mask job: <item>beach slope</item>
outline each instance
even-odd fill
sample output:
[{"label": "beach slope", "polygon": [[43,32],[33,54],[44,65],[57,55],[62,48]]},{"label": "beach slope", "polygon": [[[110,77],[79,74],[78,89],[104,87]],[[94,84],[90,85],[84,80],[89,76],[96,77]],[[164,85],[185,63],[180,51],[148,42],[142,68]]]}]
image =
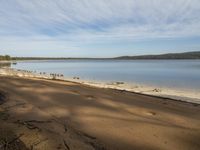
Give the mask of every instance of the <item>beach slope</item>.
[{"label": "beach slope", "polygon": [[[98,150],[105,149],[123,149],[130,150],[137,149],[152,150],[156,149],[169,150],[200,150],[200,145],[199,141],[200,137],[200,105],[167,99],[152,97],[124,91],[91,87],[77,83],[39,79],[29,79],[14,77],[0,76],[0,130],[1,134],[0,139],[0,147],[6,147],[5,142],[12,144],[18,142],[18,147],[23,147],[20,149],[46,149],[50,150],[61,149],[73,150],[82,149],[94,149]],[[4,136],[9,136],[10,140],[6,141]]]}]

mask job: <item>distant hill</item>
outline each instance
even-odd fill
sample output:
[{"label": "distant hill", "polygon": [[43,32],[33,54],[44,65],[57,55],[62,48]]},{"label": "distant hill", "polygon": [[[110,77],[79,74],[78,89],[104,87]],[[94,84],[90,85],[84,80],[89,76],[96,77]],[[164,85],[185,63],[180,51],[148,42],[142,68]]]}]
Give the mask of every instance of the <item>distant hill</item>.
[{"label": "distant hill", "polygon": [[192,52],[176,53],[172,53],[156,55],[149,55],[131,56],[124,56],[112,58],[74,58],[56,57],[23,57],[12,57],[8,55],[2,56],[1,54],[0,57],[0,61],[7,61],[11,60],[15,61],[20,60],[71,60],[69,59],[74,60],[107,60],[111,59],[121,60],[121,59],[125,60],[129,60],[146,59],[200,59],[200,51],[195,51],[197,52]]},{"label": "distant hill", "polygon": [[148,55],[132,56],[124,56],[113,58],[116,59],[200,59],[200,51],[195,51],[197,52],[192,52],[176,53],[161,54],[159,55]]}]

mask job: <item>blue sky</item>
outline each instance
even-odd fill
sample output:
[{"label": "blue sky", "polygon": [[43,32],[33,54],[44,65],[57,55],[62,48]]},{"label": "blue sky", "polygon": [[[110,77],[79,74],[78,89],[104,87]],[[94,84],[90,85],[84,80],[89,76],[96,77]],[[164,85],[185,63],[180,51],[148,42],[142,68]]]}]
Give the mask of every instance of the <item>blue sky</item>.
[{"label": "blue sky", "polygon": [[195,51],[200,50],[200,0],[0,0],[0,54],[9,54],[13,56],[36,56],[59,57],[110,57],[124,55],[155,54],[172,52]]}]

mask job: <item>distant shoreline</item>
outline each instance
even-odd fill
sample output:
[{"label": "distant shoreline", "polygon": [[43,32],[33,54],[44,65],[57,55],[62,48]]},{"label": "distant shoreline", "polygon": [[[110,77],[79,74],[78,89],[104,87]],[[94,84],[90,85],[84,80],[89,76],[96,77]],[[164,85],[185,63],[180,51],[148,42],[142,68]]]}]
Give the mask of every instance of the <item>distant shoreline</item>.
[{"label": "distant shoreline", "polygon": [[[123,56],[107,58],[82,58],[76,57],[78,58],[68,57],[12,57],[8,56],[9,59],[0,59],[0,61],[11,61],[28,60],[200,60],[200,51],[195,51],[193,52],[175,53],[160,54],[156,55],[148,55],[130,56]],[[1,56],[4,57],[6,56]]]}]

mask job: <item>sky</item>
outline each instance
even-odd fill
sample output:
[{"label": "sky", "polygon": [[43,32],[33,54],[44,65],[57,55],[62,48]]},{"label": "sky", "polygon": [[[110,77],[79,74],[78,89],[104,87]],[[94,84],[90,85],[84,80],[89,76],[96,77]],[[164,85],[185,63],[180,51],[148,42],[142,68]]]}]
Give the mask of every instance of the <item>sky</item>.
[{"label": "sky", "polygon": [[200,51],[200,0],[0,0],[0,54],[8,54],[12,56],[24,56],[47,57],[112,57],[126,55],[161,54],[166,53],[193,51]]}]

